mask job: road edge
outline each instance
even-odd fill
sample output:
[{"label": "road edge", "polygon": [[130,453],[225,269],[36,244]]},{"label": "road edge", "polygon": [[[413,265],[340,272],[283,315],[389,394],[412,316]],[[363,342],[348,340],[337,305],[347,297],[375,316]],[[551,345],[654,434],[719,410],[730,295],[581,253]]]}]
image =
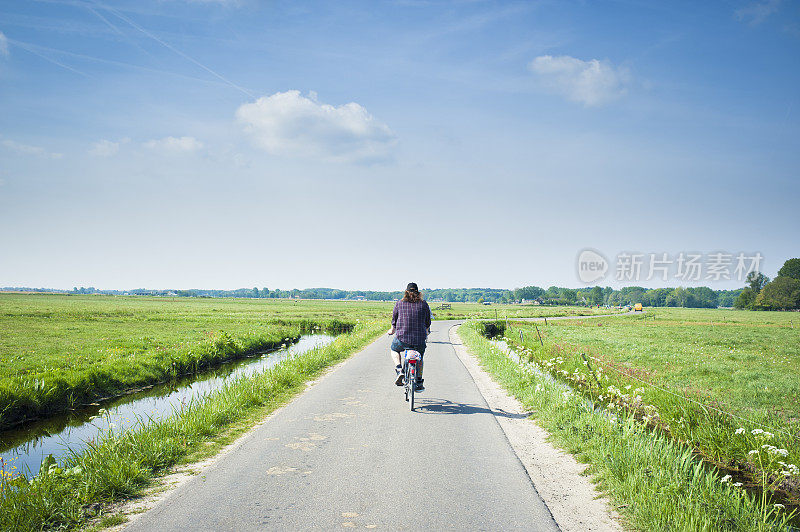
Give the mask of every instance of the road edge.
[{"label": "road edge", "polygon": [[[571,454],[557,448],[549,442],[550,435],[533,420],[525,416],[494,415],[511,447],[527,472],[536,490],[550,511],[557,525],[565,532],[594,531],[624,531],[620,516],[611,506],[610,500],[596,489],[585,473],[587,466],[578,462]],[[480,365],[477,359],[468,351],[457,332],[459,323],[449,328],[449,338],[457,356],[470,374],[478,389],[492,411],[516,414],[527,414],[526,409],[517,399],[511,396]]]}]

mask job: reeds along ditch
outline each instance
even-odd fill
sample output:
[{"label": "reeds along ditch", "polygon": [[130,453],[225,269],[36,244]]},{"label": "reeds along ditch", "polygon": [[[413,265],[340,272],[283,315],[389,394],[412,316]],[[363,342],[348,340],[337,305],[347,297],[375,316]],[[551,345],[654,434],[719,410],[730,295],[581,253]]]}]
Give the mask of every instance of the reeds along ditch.
[{"label": "reeds along ditch", "polygon": [[240,379],[224,386],[221,390],[184,406],[171,417],[137,425],[120,434],[109,431],[97,438],[84,452],[74,453],[61,461],[43,464],[40,474],[31,480],[18,477],[0,479],[0,530],[35,530],[74,527],[102,513],[106,503],[137,494],[157,475],[178,462],[199,458],[217,447],[204,445],[206,441],[224,443],[303,389],[303,384],[331,365],[346,358],[386,331],[385,321],[361,323],[323,348],[312,350],[301,356],[287,359],[262,373]]},{"label": "reeds along ditch", "polygon": [[353,330],[355,323],[334,319],[319,320],[299,319],[274,319],[245,334],[232,335],[224,331],[207,334],[200,340],[169,346],[152,346],[136,351],[113,354],[104,359],[85,366],[72,360],[70,353],[65,352],[55,367],[38,368],[33,374],[20,373],[0,380],[0,430],[30,420],[61,412],[102,399],[126,393],[140,387],[170,380],[178,376],[197,372],[230,360],[251,355],[258,352],[277,348],[286,343],[295,341],[304,333],[317,330],[325,332],[341,333]]},{"label": "reeds along ditch", "polygon": [[723,482],[723,477],[696,457],[691,447],[675,440],[666,433],[652,430],[633,415],[621,409],[609,414],[597,410],[578,393],[565,389],[562,384],[523,364],[516,363],[483,336],[483,326],[468,324],[460,328],[459,333],[469,349],[506,389],[532,410],[533,415],[543,427],[551,433],[558,444],[591,465],[589,471],[602,489],[611,495],[616,506],[634,528],[645,530],[786,530],[790,515],[775,506],[763,507],[758,499],[729,482]]}]

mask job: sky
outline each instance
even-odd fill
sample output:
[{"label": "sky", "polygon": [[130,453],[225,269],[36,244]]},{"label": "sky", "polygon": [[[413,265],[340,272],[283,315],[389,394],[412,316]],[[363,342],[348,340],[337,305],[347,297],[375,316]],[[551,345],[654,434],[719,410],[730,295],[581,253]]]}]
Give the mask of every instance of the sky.
[{"label": "sky", "polygon": [[336,287],[346,289],[399,290],[411,279],[424,287],[586,286],[578,277],[577,256],[588,247],[608,259],[609,272],[599,285],[740,287],[742,280],[704,276],[688,281],[676,271],[652,279],[619,277],[620,255],[689,255],[763,256],[758,268],[772,278],[786,259],[800,255],[800,2],[794,0],[703,2],[511,2],[426,0],[306,2],[240,0],[0,1],[0,286],[134,288]]}]

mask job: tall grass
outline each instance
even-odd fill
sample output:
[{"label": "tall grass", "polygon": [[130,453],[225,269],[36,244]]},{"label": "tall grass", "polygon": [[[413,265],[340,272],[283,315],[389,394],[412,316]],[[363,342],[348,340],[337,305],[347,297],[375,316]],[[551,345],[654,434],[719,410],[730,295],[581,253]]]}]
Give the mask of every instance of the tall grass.
[{"label": "tall grass", "polygon": [[174,464],[200,457],[213,451],[216,447],[202,444],[208,442],[225,443],[302,389],[303,383],[316,376],[327,367],[347,357],[373,340],[387,329],[384,322],[361,323],[351,333],[338,337],[332,344],[286,360],[260,374],[242,378],[200,400],[188,404],[169,418],[144,422],[121,433],[106,432],[85,451],[72,454],[59,463],[47,462],[38,477],[29,481],[21,477],[2,481],[0,503],[0,530],[36,530],[74,527],[101,513],[105,503],[136,495],[156,476]]},{"label": "tall grass", "polygon": [[752,531],[785,530],[788,517],[776,507],[763,507],[758,500],[730,482],[693,455],[692,447],[678,442],[661,431],[654,431],[622,409],[607,413],[595,409],[593,404],[529,366],[517,364],[481,335],[484,327],[470,323],[459,328],[459,334],[469,349],[502,386],[521,401],[544,428],[550,432],[557,443],[589,465],[589,471],[601,488],[611,496],[620,511],[635,528],[643,530]]}]

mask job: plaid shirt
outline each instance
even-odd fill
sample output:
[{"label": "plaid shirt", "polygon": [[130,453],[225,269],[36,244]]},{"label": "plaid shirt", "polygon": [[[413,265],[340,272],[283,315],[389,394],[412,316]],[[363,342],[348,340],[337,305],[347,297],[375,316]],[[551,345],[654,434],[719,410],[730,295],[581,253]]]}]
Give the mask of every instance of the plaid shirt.
[{"label": "plaid shirt", "polygon": [[392,325],[396,330],[396,337],[402,342],[411,346],[424,346],[427,338],[427,330],[431,324],[431,314],[429,306],[426,301],[416,302],[411,302],[398,300],[394,307],[392,318]]}]

